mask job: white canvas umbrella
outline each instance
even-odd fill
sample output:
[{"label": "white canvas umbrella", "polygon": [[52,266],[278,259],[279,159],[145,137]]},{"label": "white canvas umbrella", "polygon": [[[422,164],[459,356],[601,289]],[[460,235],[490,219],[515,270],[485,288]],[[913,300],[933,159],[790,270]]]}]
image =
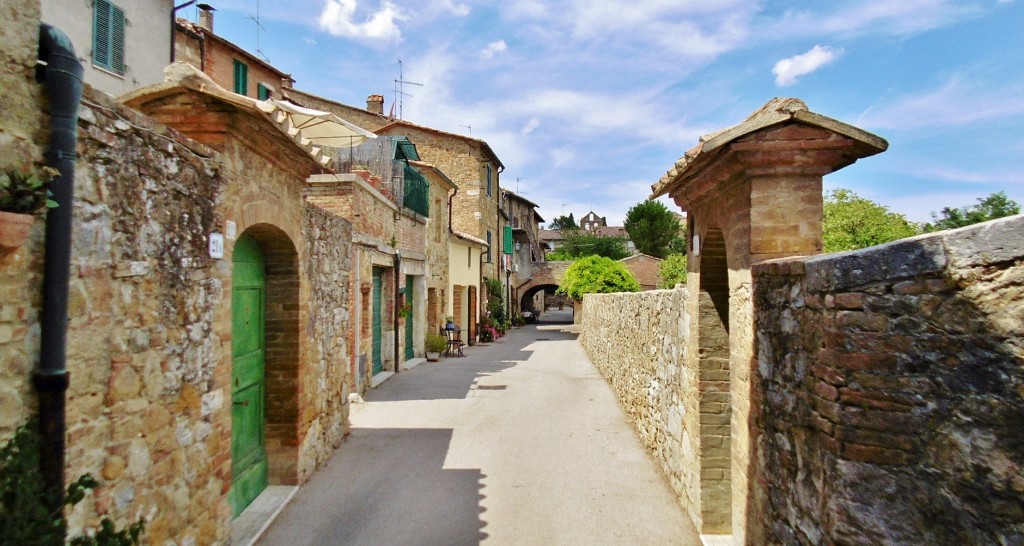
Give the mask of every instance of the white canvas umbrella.
[{"label": "white canvas umbrella", "polygon": [[375,134],[346,121],[331,113],[302,107],[290,102],[271,98],[264,101],[257,101],[256,106],[295,140],[305,146],[313,146],[343,148],[349,148],[357,145],[369,138],[377,138]]}]

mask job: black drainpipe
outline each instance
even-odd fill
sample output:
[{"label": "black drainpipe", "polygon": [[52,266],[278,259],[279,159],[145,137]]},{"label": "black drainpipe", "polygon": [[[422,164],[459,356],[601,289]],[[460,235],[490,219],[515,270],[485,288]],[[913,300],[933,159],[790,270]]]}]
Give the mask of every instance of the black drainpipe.
[{"label": "black drainpipe", "polygon": [[196,3],[197,0],[191,0],[183,4],[173,7],[170,19],[170,63],[175,63],[176,24],[176,16],[177,12]]},{"label": "black drainpipe", "polygon": [[400,370],[399,347],[400,335],[399,331],[400,307],[400,289],[401,267],[401,256],[400,252],[396,250],[394,257],[395,280],[394,297],[394,357],[395,363],[394,368],[394,373],[398,374]]},{"label": "black drainpipe", "polygon": [[49,146],[45,154],[46,164],[60,172],[51,185],[52,198],[58,203],[58,207],[49,210],[46,217],[45,259],[43,285],[40,361],[32,379],[39,397],[39,420],[41,436],[41,453],[40,468],[49,493],[50,509],[56,513],[62,509],[64,502],[65,402],[69,379],[66,363],[67,305],[70,268],[74,173],[76,154],[78,110],[83,88],[82,77],[83,70],[69,38],[59,29],[44,23],[40,25],[39,46],[39,65],[36,72],[37,81],[43,84],[49,99],[51,122]]}]

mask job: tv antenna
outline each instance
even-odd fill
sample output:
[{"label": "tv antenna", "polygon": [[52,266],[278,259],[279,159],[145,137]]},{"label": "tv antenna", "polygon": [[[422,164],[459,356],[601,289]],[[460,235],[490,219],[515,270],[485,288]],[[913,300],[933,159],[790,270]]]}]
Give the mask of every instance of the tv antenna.
[{"label": "tv antenna", "polygon": [[269,58],[265,55],[260,46],[260,31],[266,31],[265,27],[262,27],[260,15],[260,1],[256,0],[256,15],[248,15],[248,19],[252,20],[256,26],[256,52],[268,65],[270,62]]},{"label": "tv antenna", "polygon": [[459,127],[463,127],[468,129],[471,137],[472,135],[472,126],[470,125],[459,125]]},{"label": "tv antenna", "polygon": [[516,194],[519,195],[525,195],[528,193],[526,192],[520,192],[519,188],[519,184],[521,179],[521,177],[516,177]]},{"label": "tv antenna", "polygon": [[394,92],[395,96],[395,101],[399,104],[398,115],[399,119],[404,119],[403,116],[404,96],[413,96],[404,92],[404,85],[408,84],[422,87],[424,84],[415,82],[404,80],[403,63],[402,59],[398,59],[398,63],[400,71],[399,78],[394,80],[395,84]]}]

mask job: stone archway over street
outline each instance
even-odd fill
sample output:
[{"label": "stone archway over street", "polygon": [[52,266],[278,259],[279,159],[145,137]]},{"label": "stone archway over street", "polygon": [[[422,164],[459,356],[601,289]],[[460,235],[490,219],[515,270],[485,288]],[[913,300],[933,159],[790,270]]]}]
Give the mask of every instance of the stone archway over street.
[{"label": "stone archway over street", "polygon": [[519,295],[520,308],[525,309],[529,307],[529,303],[539,291],[544,291],[552,293],[561,283],[568,268],[572,263],[571,261],[546,261],[546,262],[533,262],[533,271],[531,277],[516,288]]}]

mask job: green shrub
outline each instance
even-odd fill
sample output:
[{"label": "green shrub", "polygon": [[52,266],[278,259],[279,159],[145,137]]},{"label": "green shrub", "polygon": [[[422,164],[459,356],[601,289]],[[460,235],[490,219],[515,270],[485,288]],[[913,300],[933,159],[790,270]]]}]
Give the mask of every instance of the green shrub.
[{"label": "green shrub", "polygon": [[557,292],[568,296],[574,300],[580,301],[585,294],[592,293],[635,292],[640,290],[640,286],[632,273],[620,262],[602,256],[588,256],[573,263],[567,270]]},{"label": "green shrub", "polygon": [[659,278],[660,276],[659,288],[666,289],[674,288],[678,284],[685,284],[687,281],[687,274],[688,262],[686,254],[671,254],[660,263],[659,268]]},{"label": "green shrub", "polygon": [[[30,544],[51,545],[65,543],[66,523],[63,511],[52,513],[48,507],[46,489],[39,467],[41,443],[38,433],[38,420],[32,419],[17,430],[14,437],[0,449],[0,546],[21,546]],[[141,519],[124,530],[117,530],[115,524],[108,518],[103,518],[92,536],[80,536],[68,541],[73,546],[129,546],[139,544],[145,523]],[[100,485],[91,475],[85,474],[67,486],[65,502],[66,506],[74,506],[84,498],[87,491]]]}]

